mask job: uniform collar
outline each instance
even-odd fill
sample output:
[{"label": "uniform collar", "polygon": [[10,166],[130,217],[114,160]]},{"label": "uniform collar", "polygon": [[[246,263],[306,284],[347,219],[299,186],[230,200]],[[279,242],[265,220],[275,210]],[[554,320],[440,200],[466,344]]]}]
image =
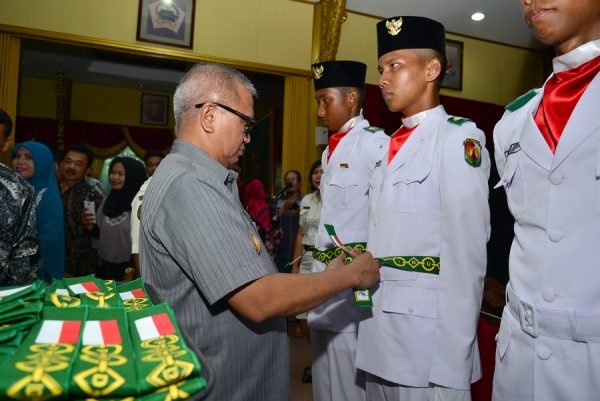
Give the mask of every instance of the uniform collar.
[{"label": "uniform collar", "polygon": [[190,159],[194,162],[201,165],[203,169],[207,168],[213,172],[213,175],[225,184],[229,183],[237,179],[237,173],[234,171],[226,168],[207,153],[198,147],[180,139],[176,139],[173,144],[172,153],[180,154]]},{"label": "uniform collar", "polygon": [[404,118],[401,119],[403,126],[409,129],[414,127],[418,125],[425,120],[425,119],[429,113],[433,110],[435,110],[442,107],[443,106],[439,105],[434,108],[417,113],[408,117]]},{"label": "uniform collar", "polygon": [[351,130],[353,128],[360,122],[364,119],[363,115],[363,111],[361,108],[359,115],[352,118],[345,123],[338,131],[339,132],[347,132]]},{"label": "uniform collar", "polygon": [[574,49],[567,53],[553,59],[553,72],[557,73],[575,68],[583,64],[600,55],[600,38],[586,43]]}]

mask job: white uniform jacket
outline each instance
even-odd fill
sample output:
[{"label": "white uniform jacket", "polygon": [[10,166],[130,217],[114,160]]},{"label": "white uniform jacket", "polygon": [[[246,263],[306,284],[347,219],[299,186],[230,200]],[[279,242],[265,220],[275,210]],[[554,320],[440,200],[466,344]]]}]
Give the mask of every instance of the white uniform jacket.
[{"label": "white uniform jacket", "polygon": [[[600,74],[597,74],[577,103],[565,127],[553,154],[535,123],[534,118],[544,91],[538,91],[525,105],[513,111],[507,111],[494,130],[495,157],[501,179],[499,184],[505,187],[510,210],[515,219],[515,237],[510,251],[508,298],[509,305],[505,308],[497,343],[494,400],[572,400],[585,401],[598,400],[600,392],[600,87]],[[597,40],[595,56],[600,55],[600,40]]]},{"label": "white uniform jacket", "polygon": [[[485,135],[471,121],[458,125],[447,121],[449,117],[441,105],[428,111],[426,116],[397,153],[390,164],[384,159],[374,173],[371,182],[368,248],[376,257],[397,256],[431,256],[441,258],[439,275],[381,267],[381,282],[374,289],[373,310],[364,310],[358,335],[357,367],[391,382],[406,386],[427,387],[433,384],[466,391],[481,376],[476,334],[486,267],[486,245],[490,232],[488,197],[489,155],[485,148]],[[465,143],[469,138],[480,142],[481,165],[476,168],[465,161]]]},{"label": "white uniform jacket", "polygon": [[[389,138],[382,130],[368,130],[369,122],[359,116],[354,118],[354,126],[339,142],[328,163],[327,159],[329,147],[323,152],[322,159],[323,172],[320,188],[323,205],[315,245],[318,249],[323,250],[335,247],[325,229],[324,224],[333,225],[339,238],[345,243],[366,242],[368,231],[368,193],[369,181],[376,164],[386,152]],[[309,312],[308,320],[310,327],[335,332],[356,332],[358,327],[359,310],[354,304],[352,290],[349,289],[332,298]],[[313,273],[325,270],[325,265],[315,259],[313,263]]]}]

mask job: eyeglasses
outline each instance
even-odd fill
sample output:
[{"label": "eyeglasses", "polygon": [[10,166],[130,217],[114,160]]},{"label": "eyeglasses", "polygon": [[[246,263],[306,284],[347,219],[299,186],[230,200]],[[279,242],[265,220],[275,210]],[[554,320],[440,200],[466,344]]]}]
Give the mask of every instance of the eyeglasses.
[{"label": "eyeglasses", "polygon": [[[210,102],[211,103],[224,109],[225,110],[234,114],[240,118],[245,122],[245,127],[244,132],[245,136],[249,137],[256,122],[254,118],[248,116],[230,107],[220,103],[216,102]],[[195,107],[199,109],[209,102],[203,102],[195,105]]]}]

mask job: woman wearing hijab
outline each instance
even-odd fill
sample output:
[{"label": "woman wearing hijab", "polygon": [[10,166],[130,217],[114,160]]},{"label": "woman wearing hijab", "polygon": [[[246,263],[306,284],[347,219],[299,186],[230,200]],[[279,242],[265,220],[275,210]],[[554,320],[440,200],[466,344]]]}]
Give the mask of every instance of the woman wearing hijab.
[{"label": "woman wearing hijab", "polygon": [[54,160],[53,155],[49,148],[42,143],[27,141],[16,145],[12,152],[12,169],[27,180],[34,188],[36,200],[37,225],[39,248],[40,264],[36,273],[39,278],[44,280],[59,279],[63,278],[64,272],[64,261],[65,255],[63,209],[54,169]]},{"label": "woman wearing hijab", "polygon": [[98,255],[100,259],[100,265],[97,270],[96,274],[99,278],[121,281],[125,278],[125,270],[133,266],[131,251],[131,204],[135,195],[147,177],[144,166],[140,161],[126,157],[116,157],[111,162],[109,168],[109,180],[111,187],[110,193],[97,210],[96,216],[84,209],[82,216],[82,220],[86,228],[96,239],[93,244],[98,250]]}]

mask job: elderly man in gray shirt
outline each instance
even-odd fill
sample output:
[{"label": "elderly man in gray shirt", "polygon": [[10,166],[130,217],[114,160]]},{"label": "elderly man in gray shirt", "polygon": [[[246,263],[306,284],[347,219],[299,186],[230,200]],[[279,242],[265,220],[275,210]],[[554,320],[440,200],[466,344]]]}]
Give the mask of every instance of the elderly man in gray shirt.
[{"label": "elderly man in gray shirt", "polygon": [[353,262],[341,268],[341,259],[337,259],[322,273],[307,275],[279,274],[263,244],[253,223],[241,205],[238,197],[235,172],[228,169],[242,156],[245,146],[249,144],[253,123],[253,102],[256,92],[251,82],[240,72],[221,65],[200,64],[193,67],[184,77],[177,88],[173,99],[177,138],[169,155],[163,160],[147,190],[144,201],[141,224],[141,245],[142,277],[157,289],[173,308],[179,323],[190,335],[193,341],[215,371],[215,385],[208,399],[225,401],[238,400],[284,401],[290,399],[288,353],[285,316],[303,312],[348,288],[367,288],[379,279],[379,266],[368,252],[356,257]]}]

